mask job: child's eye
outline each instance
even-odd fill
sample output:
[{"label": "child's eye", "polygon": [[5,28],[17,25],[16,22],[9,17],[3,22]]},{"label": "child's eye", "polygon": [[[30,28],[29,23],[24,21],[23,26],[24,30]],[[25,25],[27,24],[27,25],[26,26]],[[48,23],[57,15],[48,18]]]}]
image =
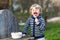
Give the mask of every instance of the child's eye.
[{"label": "child's eye", "polygon": [[40,13],[42,11],[40,8]]},{"label": "child's eye", "polygon": [[32,10],[31,8],[30,10]]},{"label": "child's eye", "polygon": [[32,11],[34,11],[33,8]]}]

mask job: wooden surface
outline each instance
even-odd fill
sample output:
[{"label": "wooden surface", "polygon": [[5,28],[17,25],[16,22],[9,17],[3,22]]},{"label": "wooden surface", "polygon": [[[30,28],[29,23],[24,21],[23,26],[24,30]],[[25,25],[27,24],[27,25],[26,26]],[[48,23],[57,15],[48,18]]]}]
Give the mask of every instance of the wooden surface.
[{"label": "wooden surface", "polygon": [[34,39],[33,37],[27,37],[19,39],[12,39],[11,37],[9,38],[0,39],[1,40],[23,40]]}]

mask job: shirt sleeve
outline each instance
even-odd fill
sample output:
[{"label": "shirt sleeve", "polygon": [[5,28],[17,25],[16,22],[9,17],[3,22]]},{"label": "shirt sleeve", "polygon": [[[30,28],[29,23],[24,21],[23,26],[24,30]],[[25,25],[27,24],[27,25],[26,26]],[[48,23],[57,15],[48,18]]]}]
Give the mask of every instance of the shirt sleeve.
[{"label": "shirt sleeve", "polygon": [[27,29],[30,23],[29,19],[30,21],[29,17],[25,24],[23,30],[23,32],[21,33],[26,34],[27,33]]}]

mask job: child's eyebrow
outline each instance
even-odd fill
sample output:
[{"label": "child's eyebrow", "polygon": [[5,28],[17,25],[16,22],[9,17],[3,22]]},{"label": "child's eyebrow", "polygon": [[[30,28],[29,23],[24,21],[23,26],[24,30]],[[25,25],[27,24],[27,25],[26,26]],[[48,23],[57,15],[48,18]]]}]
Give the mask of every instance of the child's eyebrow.
[{"label": "child's eyebrow", "polygon": [[35,7],[35,9],[40,9],[40,7]]},{"label": "child's eyebrow", "polygon": [[29,9],[32,10],[32,8]]}]

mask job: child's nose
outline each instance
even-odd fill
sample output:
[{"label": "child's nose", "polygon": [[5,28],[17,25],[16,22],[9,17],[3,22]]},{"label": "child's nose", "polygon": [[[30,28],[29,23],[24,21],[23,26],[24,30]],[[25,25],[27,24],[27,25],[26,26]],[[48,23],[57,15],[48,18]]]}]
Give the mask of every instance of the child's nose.
[{"label": "child's nose", "polygon": [[38,11],[36,10],[35,8],[34,12]]}]

